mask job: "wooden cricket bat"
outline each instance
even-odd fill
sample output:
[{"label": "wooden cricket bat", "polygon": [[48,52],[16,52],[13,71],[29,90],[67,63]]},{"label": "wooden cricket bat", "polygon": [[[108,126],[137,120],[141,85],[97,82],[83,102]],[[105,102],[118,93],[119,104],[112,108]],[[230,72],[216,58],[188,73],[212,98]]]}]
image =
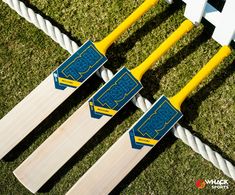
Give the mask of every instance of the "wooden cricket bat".
[{"label": "wooden cricket bat", "polygon": [[145,2],[138,8],[120,25],[110,34],[100,42],[93,43],[89,40],[79,48],[77,52],[76,52],[62,64],[52,73],[37,87],[17,105],[5,116],[0,121],[0,159],[1,159],[50,114],[80,86],[104,64],[107,60],[105,54],[110,45],[145,13],[160,0],[145,0]]},{"label": "wooden cricket bat", "polygon": [[162,138],[178,121],[182,117],[182,113],[180,111],[180,107],[182,103],[189,94],[191,92],[199,85],[201,81],[209,75],[211,71],[217,67],[221,61],[231,53],[230,47],[224,45],[218,52],[196,75],[181,91],[171,98],[167,98],[164,96],[160,97],[144,115],[126,132],[122,135],[113,146],[88,170],[72,188],[68,191],[67,195],[75,195],[79,194],[86,195],[100,194],[101,195],[108,194],[137,164]]},{"label": "wooden cricket bat", "polygon": [[38,148],[14,171],[15,175],[22,184],[32,192],[34,193],[60,168],[102,127],[128,102],[139,92],[142,87],[140,80],[145,72],[154,65],[156,61],[170,49],[172,45],[176,43],[182,36],[192,29],[193,25],[188,19],[182,23],[178,29],[155,50],[142,64],[130,71],[123,67],[116,75],[97,92],[61,126]]}]

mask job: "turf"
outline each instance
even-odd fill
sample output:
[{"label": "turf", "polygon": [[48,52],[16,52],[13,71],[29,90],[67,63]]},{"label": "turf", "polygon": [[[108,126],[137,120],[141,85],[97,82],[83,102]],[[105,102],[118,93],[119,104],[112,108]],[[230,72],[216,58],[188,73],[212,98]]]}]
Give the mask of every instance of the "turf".
[{"label": "turf", "polygon": [[[114,190],[112,194],[233,194],[235,190],[234,181],[226,176],[181,141],[176,139],[172,134],[168,134]],[[0,6],[0,119],[42,81],[53,70],[69,56],[68,52],[64,50],[50,38],[20,16],[1,1]],[[220,66],[182,105],[183,118],[180,123],[234,164],[235,158],[235,69],[235,52],[220,65]],[[143,1],[113,0],[60,0],[48,1],[24,0],[25,3],[48,19],[79,44],[84,42],[88,39],[95,41],[100,40],[127,17]],[[175,94],[216,52],[220,45],[210,38],[209,30],[200,25],[177,43],[144,77],[142,81],[144,88],[140,93],[153,102],[162,94],[169,97]],[[184,19],[183,15],[184,5],[177,0],[172,6],[161,0],[158,5],[150,11],[109,49],[107,55],[109,61],[105,66],[115,72],[122,66],[133,68],[144,60]],[[102,85],[102,80],[94,76],[40,125],[0,162],[0,195],[15,194],[20,195],[30,194],[17,180],[11,172],[28,156],[81,105],[84,101]],[[40,190],[37,194],[64,194],[134,122],[143,113],[130,103],[87,144],[49,181]],[[226,179],[229,183],[229,190],[214,190],[209,187],[200,190],[196,188],[195,183],[199,179]]]}]

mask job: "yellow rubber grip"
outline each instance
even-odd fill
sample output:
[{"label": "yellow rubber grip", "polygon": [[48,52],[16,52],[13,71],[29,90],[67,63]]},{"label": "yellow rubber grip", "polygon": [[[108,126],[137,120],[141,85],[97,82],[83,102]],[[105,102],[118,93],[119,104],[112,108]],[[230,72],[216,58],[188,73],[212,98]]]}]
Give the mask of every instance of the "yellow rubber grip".
[{"label": "yellow rubber grip", "polygon": [[136,79],[140,81],[144,73],[154,65],[158,59],[166,53],[175,43],[189,31],[193,28],[193,23],[189,20],[185,20],[178,28],[178,29],[173,32],[155,51],[141,64],[137,67],[132,70],[131,71],[133,75]]},{"label": "yellow rubber grip", "polygon": [[214,56],[203,68],[199,71],[187,85],[174,96],[170,98],[169,99],[172,104],[176,109],[180,110],[181,105],[182,103],[186,98],[201,82],[204,79],[220,64],[223,59],[230,55],[231,51],[231,49],[227,46],[223,46]]},{"label": "yellow rubber grip", "polygon": [[122,23],[111,33],[101,41],[100,42],[96,42],[95,45],[100,52],[105,55],[105,54],[107,50],[113,42],[117,40],[120,36],[121,35],[131,26],[143,15],[152,7],[156,4],[157,4],[159,0],[145,0],[145,2],[136,9],[126,20]]}]

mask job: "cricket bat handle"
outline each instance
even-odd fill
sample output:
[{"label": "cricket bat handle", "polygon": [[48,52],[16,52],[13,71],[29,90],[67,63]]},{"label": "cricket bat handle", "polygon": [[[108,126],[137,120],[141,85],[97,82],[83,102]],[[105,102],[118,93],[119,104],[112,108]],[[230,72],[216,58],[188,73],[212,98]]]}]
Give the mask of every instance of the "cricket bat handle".
[{"label": "cricket bat handle", "polygon": [[182,103],[188,96],[201,82],[204,79],[223,61],[223,59],[230,55],[231,51],[232,52],[229,46],[223,46],[210,60],[193,78],[193,79],[189,81],[187,85],[174,96],[171,98],[170,99],[171,102],[179,111]]},{"label": "cricket bat handle", "polygon": [[186,21],[182,22],[180,26],[154,51],[144,62],[132,70],[131,71],[135,78],[140,81],[145,72],[151,68],[161,56],[163,56],[174,44],[188,32],[192,29],[194,25],[193,24],[190,20],[184,20]]},{"label": "cricket bat handle", "polygon": [[156,4],[157,4],[159,0],[145,0],[145,2],[138,7],[126,20],[122,23],[111,33],[101,41],[100,42],[96,42],[95,45],[100,52],[105,55],[106,51],[114,41],[115,41],[131,26],[143,15],[152,7]]}]

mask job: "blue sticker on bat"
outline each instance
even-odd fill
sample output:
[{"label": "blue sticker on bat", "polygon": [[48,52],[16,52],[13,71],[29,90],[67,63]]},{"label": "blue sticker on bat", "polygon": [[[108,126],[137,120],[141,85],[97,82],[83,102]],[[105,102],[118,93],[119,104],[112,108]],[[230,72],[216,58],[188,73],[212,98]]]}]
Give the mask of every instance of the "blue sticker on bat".
[{"label": "blue sticker on bat", "polygon": [[128,69],[124,68],[123,68],[107,83],[89,100],[89,104],[91,113],[91,117],[99,119],[100,118],[104,115],[110,116],[114,116],[125,104],[131,100],[133,96],[137,94],[142,88],[142,86],[140,82],[134,77]]},{"label": "blue sticker on bat", "polygon": [[57,89],[63,90],[67,87],[77,88],[94,73],[107,61],[107,59],[104,55],[99,52],[95,46],[91,41],[88,41],[80,47],[77,52],[76,52],[71,56],[61,65],[53,72],[55,87]]},{"label": "blue sticker on bat", "polygon": [[170,102],[165,96],[162,96],[135,124],[131,129],[129,132],[131,143],[133,148],[137,149],[141,149],[144,145],[151,146],[152,146],[156,145],[159,140],[178,122],[183,115],[182,114],[179,110],[175,109]]}]

